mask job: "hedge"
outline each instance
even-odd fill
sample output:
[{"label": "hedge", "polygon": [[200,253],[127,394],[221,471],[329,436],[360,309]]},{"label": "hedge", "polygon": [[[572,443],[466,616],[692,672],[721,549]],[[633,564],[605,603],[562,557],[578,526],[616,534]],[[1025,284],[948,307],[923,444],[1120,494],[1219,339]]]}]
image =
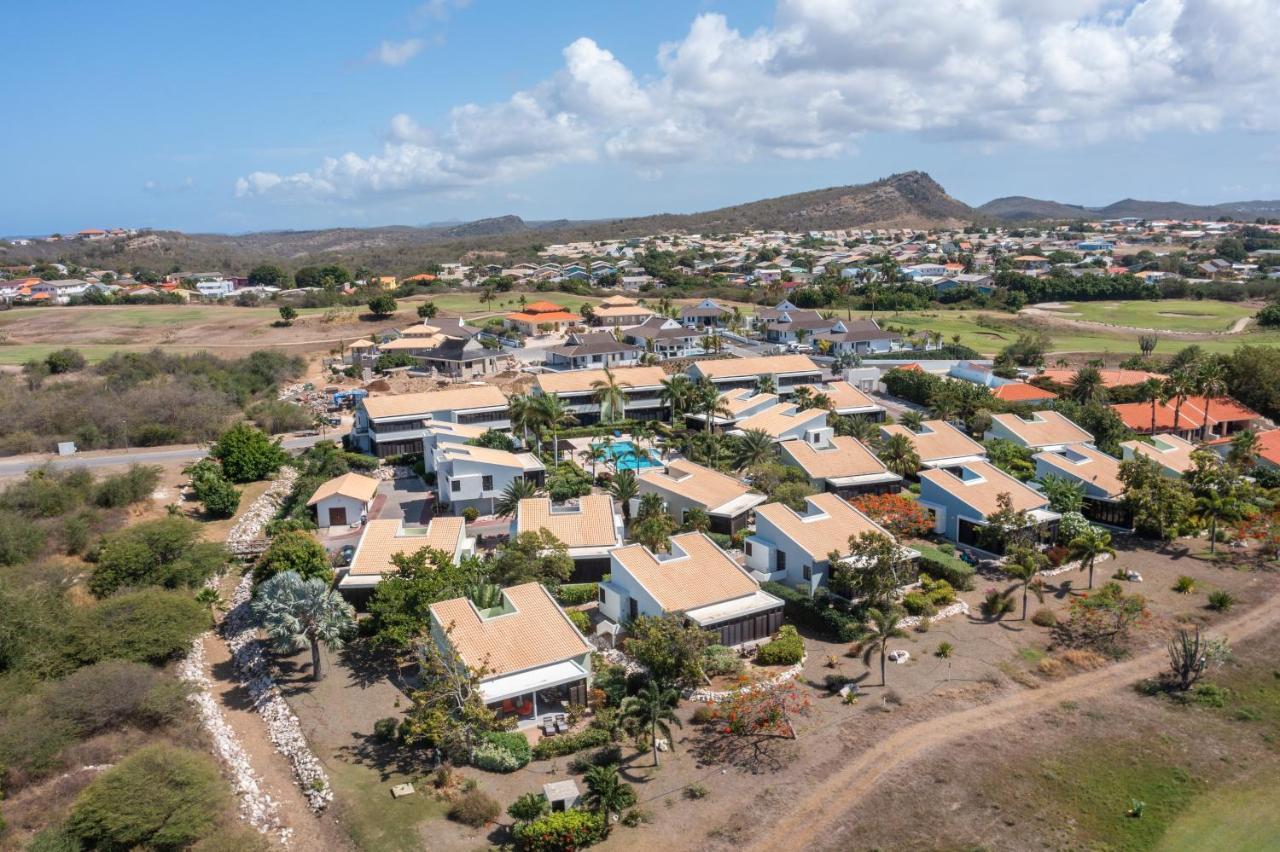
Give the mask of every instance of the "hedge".
[{"label": "hedge", "polygon": [[524,767],[532,759],[532,750],[524,734],[513,732],[492,731],[481,734],[481,743],[473,749],[471,763],[479,768],[496,772],[511,772]]},{"label": "hedge", "polygon": [[582,810],[571,809],[547,814],[533,821],[516,827],[514,831],[519,849],[529,852],[559,852],[584,848],[603,841],[608,836],[610,829],[603,814]]},{"label": "hedge", "polygon": [[756,662],[760,665],[795,665],[803,659],[804,653],[803,643],[795,628],[790,625],[785,625],[780,628],[776,638],[760,648],[757,653]]},{"label": "hedge", "polygon": [[558,603],[564,606],[574,606],[589,603],[597,600],[598,592],[598,584],[593,582],[587,583],[562,584],[553,590],[553,594]]},{"label": "hedge", "polygon": [[762,583],[762,589],[784,601],[784,615],[793,622],[810,628],[840,642],[851,642],[860,638],[866,630],[861,621],[835,606],[824,590],[820,590],[813,598],[784,585],[773,582]]},{"label": "hedge", "polygon": [[580,732],[542,739],[532,748],[532,755],[534,759],[540,760],[568,755],[584,749],[597,747],[610,743],[609,731],[599,728],[588,728]]},{"label": "hedge", "polygon": [[955,590],[969,590],[973,588],[974,567],[954,556],[945,553],[935,547],[913,543],[912,547],[922,553],[917,565],[921,573],[928,574],[930,577],[947,581]]}]

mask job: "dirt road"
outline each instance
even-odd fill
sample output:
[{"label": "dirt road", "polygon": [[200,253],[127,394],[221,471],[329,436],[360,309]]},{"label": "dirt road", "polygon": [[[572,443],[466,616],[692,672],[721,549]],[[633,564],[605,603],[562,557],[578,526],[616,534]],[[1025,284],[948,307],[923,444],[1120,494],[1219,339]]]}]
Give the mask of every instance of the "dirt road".
[{"label": "dirt road", "polygon": [[[1077,701],[1120,689],[1167,667],[1166,652],[1161,647],[1119,664],[1052,683],[1034,691],[1021,691],[990,704],[975,707],[938,719],[932,719],[903,728],[855,758],[791,806],[783,817],[754,837],[753,849],[805,849],[822,836],[829,826],[852,807],[885,776],[932,750],[961,738],[1004,726],[1022,717],[1054,707],[1064,700]],[[1212,632],[1237,642],[1280,623],[1280,598],[1274,598],[1220,626]]]}]

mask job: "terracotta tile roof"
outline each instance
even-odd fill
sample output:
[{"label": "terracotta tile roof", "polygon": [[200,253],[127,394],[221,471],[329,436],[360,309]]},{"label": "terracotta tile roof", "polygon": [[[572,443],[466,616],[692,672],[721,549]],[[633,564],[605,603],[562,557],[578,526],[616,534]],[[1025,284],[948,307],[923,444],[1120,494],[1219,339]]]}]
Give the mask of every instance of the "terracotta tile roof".
[{"label": "terracotta tile roof", "polygon": [[370,417],[374,419],[424,414],[441,411],[506,406],[508,402],[506,395],[495,385],[470,385],[442,390],[417,393],[366,397],[361,403]]},{"label": "terracotta tile roof", "polygon": [[526,304],[523,310],[527,313],[533,314],[559,312],[563,312],[567,310],[564,306],[548,301],[542,300]]},{"label": "terracotta tile roof", "polygon": [[690,367],[702,375],[713,379],[743,376],[759,376],[769,374],[815,372],[822,371],[807,355],[791,355],[765,356],[746,358],[734,358],[719,360],[697,362]]},{"label": "terracotta tile roof", "polygon": [[1059,475],[1090,484],[1103,491],[1107,496],[1118,497],[1124,492],[1124,486],[1119,477],[1119,460],[1090,446],[1081,444],[1074,445],[1064,452],[1040,452],[1033,457],[1037,460],[1041,460],[1054,468]]},{"label": "terracotta tile roof", "polygon": [[655,599],[665,612],[685,611],[758,592],[758,584],[726,554],[702,533],[692,532],[674,536],[670,539],[673,551],[671,555],[663,554],[660,560],[641,545],[635,544],[613,550],[612,555]]},{"label": "terracotta tile roof", "polygon": [[674,494],[699,504],[707,510],[711,511],[751,493],[751,488],[737,479],[687,460],[679,459],[670,462],[665,470],[651,469],[640,474],[637,478],[640,483],[650,485],[656,489]]},{"label": "terracotta tile roof", "polygon": [[654,316],[653,311],[634,304],[629,305],[609,306],[604,305],[594,308],[594,316],[605,319],[615,317],[627,317]]},{"label": "terracotta tile roof", "polygon": [[769,404],[776,404],[780,399],[777,395],[756,393],[753,389],[737,389],[724,393],[722,397],[731,416],[736,417],[746,410]]},{"label": "terracotta tile roof", "polygon": [[889,472],[883,462],[856,439],[850,436],[834,436],[829,447],[818,448],[803,440],[784,441],[779,446],[784,455],[792,460],[812,478],[821,479],[882,474]]},{"label": "terracotta tile roof", "polygon": [[575,323],[583,321],[581,316],[564,311],[538,313],[518,312],[507,314],[506,319],[514,321],[535,324],[551,322],[564,322]]},{"label": "terracotta tile roof", "polygon": [[795,405],[788,403],[779,403],[736,422],[734,429],[759,430],[767,433],[776,439],[781,437],[783,433],[798,428],[814,428],[824,426],[828,412],[823,409],[810,409],[802,411]]},{"label": "terracotta tile roof", "polygon": [[1007,384],[1000,385],[991,389],[992,395],[997,399],[1008,402],[1019,402],[1057,399],[1057,395],[1049,391],[1021,382],[1012,382]]},{"label": "terracotta tile roof", "polygon": [[621,544],[616,531],[613,499],[608,495],[593,495],[581,496],[578,507],[554,506],[550,498],[542,497],[528,498],[520,501],[517,510],[517,533],[523,533],[546,529],[554,535],[568,548],[609,547]]},{"label": "terracotta tile roof", "polygon": [[460,517],[435,517],[426,527],[405,527],[400,519],[371,519],[364,528],[349,570],[350,575],[388,574],[396,570],[390,558],[397,554],[412,554],[424,548],[429,548],[444,551],[452,555],[465,534],[465,521]]},{"label": "terracotta tile roof", "polygon": [[757,518],[765,518],[816,560],[825,560],[833,550],[845,556],[850,552],[849,538],[867,532],[876,532],[893,538],[888,532],[840,497],[830,492],[806,497],[806,512],[802,515],[781,503],[768,503],[756,509]]},{"label": "terracotta tile roof", "polygon": [[815,395],[824,394],[831,399],[837,411],[848,409],[878,407],[877,403],[866,394],[846,381],[841,380],[822,384],[807,385]]},{"label": "terracotta tile roof", "polygon": [[352,472],[337,477],[320,484],[306,505],[311,506],[326,498],[334,496],[341,496],[365,502],[372,500],[377,491],[379,484],[378,480]]},{"label": "terracotta tile roof", "polygon": [[637,300],[623,295],[613,295],[604,299],[600,302],[600,306],[609,307],[634,307],[638,306]]},{"label": "terracotta tile roof", "polygon": [[934,484],[985,516],[998,512],[998,498],[1001,493],[1009,493],[1014,510],[1029,510],[1048,507],[1048,500],[1041,494],[986,462],[969,462],[961,466],[980,478],[965,482],[953,474],[941,469],[924,470],[920,472],[920,480]]},{"label": "terracotta tile roof", "polygon": [[927,420],[922,423],[920,434],[904,426],[898,424],[881,426],[881,435],[905,434],[912,443],[922,463],[969,456],[985,456],[985,448],[945,421],[941,420]]},{"label": "terracotta tile roof", "polygon": [[[593,391],[592,383],[596,381],[605,381],[605,373],[603,369],[540,373],[535,378],[535,385],[543,394],[567,393]],[[657,386],[667,375],[661,367],[620,367],[609,369],[615,382],[624,389]]]},{"label": "terracotta tile roof", "polygon": [[[1103,385],[1108,388],[1136,385],[1152,379],[1162,380],[1167,377],[1162,374],[1158,374],[1140,370],[1114,368],[1099,370]],[[1078,371],[1070,369],[1047,369],[1038,374],[1058,384],[1069,385]]]},{"label": "terracotta tile roof", "polygon": [[1202,422],[1206,406],[1208,409],[1210,423],[1235,422],[1260,419],[1260,415],[1230,397],[1223,397],[1209,400],[1202,396],[1187,397],[1184,403],[1184,408],[1189,406],[1195,410],[1197,419]]},{"label": "terracotta tile roof", "polygon": [[1093,436],[1057,411],[1042,411],[1036,413],[1028,420],[1013,414],[1006,413],[993,415],[992,419],[1021,440],[1027,447],[1038,447],[1051,445],[1081,443],[1091,441]]},{"label": "terracotta tile roof", "polygon": [[1274,465],[1280,466],[1280,429],[1273,429],[1258,433],[1259,445],[1259,456]]},{"label": "terracotta tile roof", "polygon": [[592,647],[573,625],[545,588],[533,582],[503,589],[504,600],[510,611],[484,618],[468,598],[458,598],[433,604],[430,608],[432,616],[465,664],[473,670],[486,670],[483,679],[513,673],[564,660],[590,652]]},{"label": "terracotta tile roof", "polygon": [[[1183,431],[1200,429],[1202,413],[1195,410],[1184,402],[1175,426],[1175,404],[1157,402],[1155,412],[1156,431]],[[1136,402],[1113,405],[1110,406],[1119,416],[1126,426],[1133,431],[1143,433],[1150,433],[1152,424],[1152,407],[1150,402]]]},{"label": "terracotta tile roof", "polygon": [[1191,453],[1196,449],[1196,445],[1173,434],[1153,436],[1153,445],[1140,441],[1129,441],[1121,443],[1121,447],[1129,450],[1135,456],[1144,456],[1152,459],[1164,467],[1181,474],[1192,467]]}]

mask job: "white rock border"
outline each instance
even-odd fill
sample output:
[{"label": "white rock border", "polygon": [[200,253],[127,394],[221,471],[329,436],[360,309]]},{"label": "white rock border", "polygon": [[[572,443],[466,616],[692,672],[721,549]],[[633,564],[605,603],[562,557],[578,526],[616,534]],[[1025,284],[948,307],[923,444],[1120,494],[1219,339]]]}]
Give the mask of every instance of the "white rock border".
[{"label": "white rock border", "polygon": [[796,678],[802,671],[808,654],[798,663],[793,665],[765,681],[752,681],[732,690],[720,691],[705,689],[699,689],[691,691],[685,696],[687,700],[709,703],[716,703],[726,699],[741,691],[761,687],[769,688],[780,685]]},{"label": "white rock border", "polygon": [[[1054,569],[1044,570],[1039,572],[1039,576],[1044,577],[1051,577],[1071,571],[1081,570],[1081,561],[1078,560],[1070,563],[1065,563]],[[1110,558],[1109,554],[1102,554],[1095,558],[1095,567]]]},{"label": "white rock border", "polygon": [[[927,616],[932,623],[959,614],[967,614],[971,611],[969,606],[966,602],[960,600],[939,610],[933,616]],[[904,628],[915,628],[926,616],[908,616],[901,619],[900,626]]]}]

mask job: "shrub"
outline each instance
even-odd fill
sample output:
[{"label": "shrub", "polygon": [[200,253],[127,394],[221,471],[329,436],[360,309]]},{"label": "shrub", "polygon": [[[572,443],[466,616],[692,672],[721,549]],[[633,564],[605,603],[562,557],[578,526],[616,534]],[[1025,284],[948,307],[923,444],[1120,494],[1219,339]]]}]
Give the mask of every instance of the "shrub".
[{"label": "shrub", "polygon": [[919,571],[947,582],[953,589],[966,590],[972,588],[973,578],[975,571],[974,567],[948,554],[942,554],[943,558],[937,558],[927,553],[923,553],[918,562]]},{"label": "shrub", "polygon": [[542,739],[532,748],[532,755],[534,759],[540,760],[569,755],[581,750],[605,745],[610,741],[609,732],[600,728],[588,728],[580,732]]},{"label": "shrub", "polygon": [[523,794],[508,806],[507,814],[520,823],[526,823],[535,820],[549,812],[550,805],[546,798],[540,793],[530,792]]},{"label": "shrub", "polygon": [[462,516],[467,523],[474,523],[479,517],[479,511],[473,507],[465,507],[462,512]]},{"label": "shrub", "polygon": [[482,742],[472,750],[471,759],[471,764],[486,771],[505,773],[513,772],[521,768],[521,764],[513,754],[501,746],[487,742]]},{"label": "shrub", "polygon": [[557,587],[554,593],[557,602],[564,606],[574,606],[588,603],[597,600],[598,592],[598,583],[576,583],[574,584],[562,584]]},{"label": "shrub", "polygon": [[1194,592],[1196,585],[1195,579],[1186,575],[1179,575],[1172,589],[1179,594],[1188,595]]},{"label": "shrub", "polygon": [[566,613],[569,619],[579,631],[585,635],[589,635],[591,630],[591,623],[590,618],[585,612],[578,610],[571,610]]},{"label": "shrub", "polygon": [[39,553],[44,545],[45,537],[41,528],[15,514],[8,512],[0,512],[0,565],[9,566],[29,561]]},{"label": "shrub", "polygon": [[142,501],[151,495],[159,482],[161,468],[154,466],[132,465],[125,473],[109,476],[99,481],[94,489],[93,502],[104,508],[118,508]]},{"label": "shrub", "polygon": [[1036,611],[1032,617],[1032,622],[1038,626],[1045,627],[1054,627],[1058,622],[1057,616],[1051,609],[1045,608],[1041,608]]},{"label": "shrub", "polygon": [[[691,723],[695,725],[704,725],[709,724],[715,720],[716,716],[715,711],[710,707],[704,704],[700,704],[694,711],[691,716]],[[834,677],[830,675],[827,677]]]},{"label": "shrub", "polygon": [[67,654],[83,665],[113,658],[158,665],[187,653],[194,638],[210,627],[210,615],[207,609],[188,595],[177,592],[149,589],[116,595],[74,615]]},{"label": "shrub", "polygon": [[949,658],[953,655],[954,646],[949,642],[943,642],[940,643],[935,651],[935,656],[942,658]]},{"label": "shrub", "polygon": [[217,767],[210,759],[196,752],[165,745],[153,745],[140,750],[100,776],[82,793],[73,806],[67,824],[68,831],[90,848],[109,849],[130,849],[136,847],[171,849],[184,847],[211,833],[221,812],[227,807],[225,788]]},{"label": "shrub", "polygon": [[737,675],[742,673],[744,669],[744,662],[733,649],[722,645],[712,645],[706,649],[703,661],[703,670],[708,676],[727,675]]},{"label": "shrub", "polygon": [[221,461],[224,476],[233,482],[242,483],[265,479],[274,474],[289,458],[285,450],[264,433],[246,423],[241,423],[224,432],[210,450],[210,456]]},{"label": "shrub", "polygon": [[70,723],[83,738],[131,721],[140,721],[142,704],[161,676],[153,667],[127,661],[109,660],[81,669],[60,680],[48,684],[44,691],[44,706],[50,716]]},{"label": "shrub", "polygon": [[448,818],[474,828],[479,828],[496,819],[501,814],[501,809],[497,801],[478,789],[473,789],[461,795],[448,810]]},{"label": "shrub", "polygon": [[514,832],[519,848],[528,852],[560,852],[585,848],[602,841],[608,836],[609,828],[603,814],[581,810],[567,810],[546,814],[532,821],[516,827]]},{"label": "shrub", "polygon": [[1229,611],[1235,603],[1235,599],[1233,595],[1224,590],[1215,590],[1208,595],[1208,607],[1213,610],[1223,612]]},{"label": "shrub", "polygon": [[298,573],[303,579],[319,578],[330,584],[333,579],[333,571],[327,550],[306,530],[287,530],[276,535],[253,570],[254,582],[259,584],[279,574],[291,571]]},{"label": "shrub", "polygon": [[686,786],[682,792],[684,797],[691,800],[699,800],[705,798],[709,795],[709,790],[703,785],[699,783],[693,783]]},{"label": "shrub", "polygon": [[856,641],[864,634],[865,628],[862,621],[840,608],[825,590],[821,590],[812,597],[779,583],[767,582],[761,588],[784,601],[784,615],[793,622],[811,628],[827,637],[843,643]]},{"label": "shrub", "polygon": [[935,614],[937,610],[923,591],[912,591],[903,596],[901,603],[902,607],[910,616],[925,616]]},{"label": "shrub", "polygon": [[941,552],[947,555],[954,555],[955,551],[954,545],[950,542],[942,542],[937,545],[937,549]]},{"label": "shrub", "polygon": [[222,545],[201,541],[201,528],[195,522],[179,517],[167,517],[137,524],[105,538],[98,550],[97,564],[87,586],[96,595],[102,598],[122,588],[152,586],[171,588],[199,586],[227,563],[227,554]]},{"label": "shrub", "polygon": [[1194,702],[1203,706],[1218,708],[1224,707],[1230,693],[1228,689],[1209,683],[1200,683],[1195,686],[1191,697]]},{"label": "shrub", "polygon": [[517,768],[527,765],[532,756],[532,749],[526,737],[522,733],[506,731],[489,731],[481,734],[482,743],[490,744],[500,748],[512,755],[517,761],[519,765]]},{"label": "shrub", "polygon": [[804,644],[794,626],[784,625],[779,630],[774,639],[757,650],[756,661],[759,665],[794,665],[800,662],[804,656]]},{"label": "shrub", "polygon": [[374,736],[379,740],[383,742],[391,742],[396,739],[398,730],[398,721],[393,717],[385,717],[376,721],[374,725],[373,732]]}]

